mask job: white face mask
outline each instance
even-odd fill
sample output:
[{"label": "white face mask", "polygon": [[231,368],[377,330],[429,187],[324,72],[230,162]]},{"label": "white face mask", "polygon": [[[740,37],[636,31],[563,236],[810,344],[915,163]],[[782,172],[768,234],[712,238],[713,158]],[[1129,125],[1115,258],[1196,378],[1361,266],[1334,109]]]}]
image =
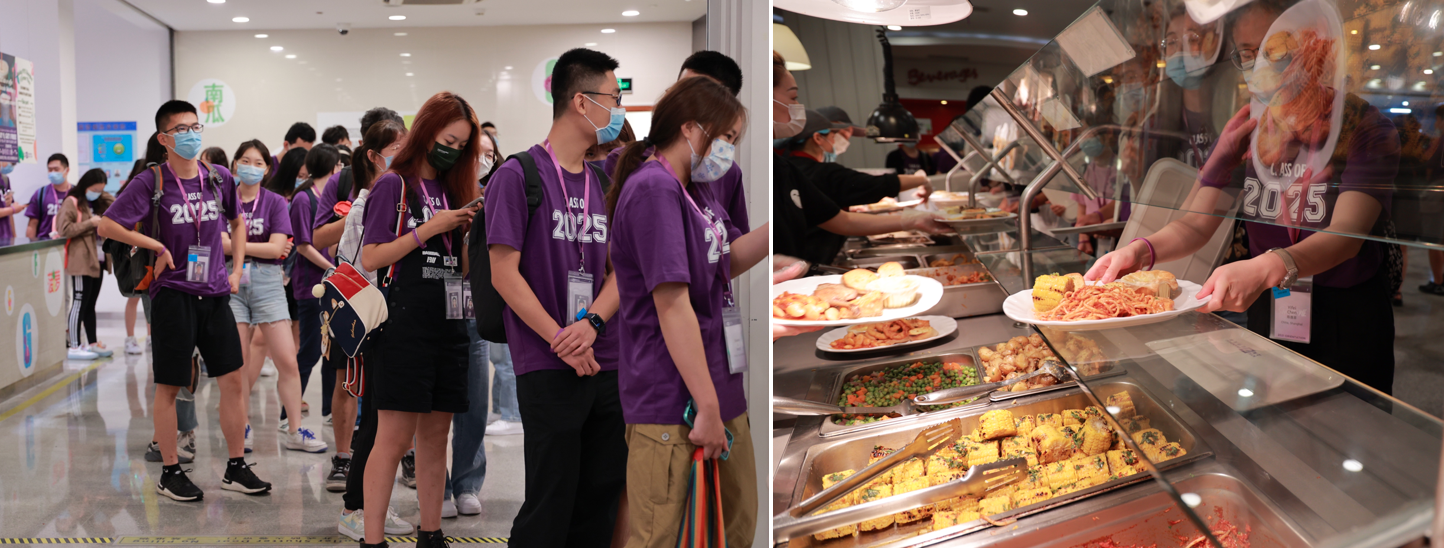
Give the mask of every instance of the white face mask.
[{"label": "white face mask", "polygon": [[483,176],[490,173],[491,169],[494,164],[494,160],[488,155],[482,155],[480,162],[481,168],[480,172]]},{"label": "white face mask", "polygon": [[833,138],[834,154],[839,155],[843,154],[847,150],[850,145],[850,140],[845,136],[839,133],[834,133]]},{"label": "white face mask", "polygon": [[804,105],[800,103],[792,104],[786,104],[774,99],[775,102],[788,108],[790,118],[788,122],[782,122],[774,121],[774,138],[788,138],[793,137],[801,133],[805,125],[806,114],[806,110]]},{"label": "white face mask", "polygon": [[[735,151],[734,145],[718,138],[712,140],[709,153],[705,158],[698,155],[691,142],[687,141],[691,154],[690,158],[691,168],[690,176],[693,181],[708,183],[716,181],[726,174],[731,168]],[[702,131],[706,136],[706,130]]]}]

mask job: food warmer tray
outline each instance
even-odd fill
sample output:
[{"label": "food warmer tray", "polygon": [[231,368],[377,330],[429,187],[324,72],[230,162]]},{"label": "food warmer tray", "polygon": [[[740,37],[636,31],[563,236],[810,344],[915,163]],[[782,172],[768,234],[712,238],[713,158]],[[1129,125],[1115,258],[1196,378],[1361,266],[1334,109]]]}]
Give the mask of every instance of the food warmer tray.
[{"label": "food warmer tray", "polygon": [[[840,399],[846,379],[855,375],[872,373],[893,366],[924,362],[960,363],[972,368],[980,380],[983,373],[975,356],[967,353],[950,353],[938,355],[914,357],[846,368],[839,368],[830,382],[824,403],[835,404]],[[988,398],[980,397],[967,405],[857,425],[841,425],[834,422],[831,417],[819,417],[822,421],[819,434],[825,438],[889,428],[895,425],[915,425],[923,422],[936,423],[939,417],[949,417],[958,415],[966,409],[985,408],[989,403]]]},{"label": "food warmer tray", "polygon": [[863,258],[894,255],[909,254],[918,255],[951,252],[971,252],[961,238],[955,235],[933,235],[933,244],[874,244],[864,239],[860,241],[850,240],[844,248],[844,252],[848,258]]},{"label": "food warmer tray", "polygon": [[[1049,337],[1044,337],[1045,343],[1054,354],[1083,373],[1083,377],[1091,382],[1095,379],[1118,376],[1125,373],[1125,369],[1112,361],[1094,362],[1080,364],[1067,352],[1059,353]],[[991,401],[998,402],[1016,399],[1078,386],[1076,379],[1061,383],[1017,392],[999,390],[990,394]],[[978,351],[984,347],[991,348],[1004,341],[972,347],[963,350],[972,354],[977,361],[980,369],[986,370],[986,366]],[[1116,351],[1106,340],[1099,344],[1102,355],[1122,355],[1121,351]],[[1097,342],[1097,340],[1069,332],[1064,336]]]},{"label": "food warmer tray", "polygon": [[[871,424],[870,435],[820,441],[806,450],[792,497],[793,504],[806,500],[822,490],[822,476],[847,469],[860,470],[868,465],[872,448],[877,445],[899,448],[910,442],[925,428],[959,416],[956,411],[915,416],[910,421],[890,420]],[[1160,471],[1171,469],[1212,456],[1212,451],[1170,410],[1128,378],[1089,384],[1094,393],[1104,398],[1121,390],[1128,392],[1139,415],[1149,418],[1152,426],[1162,432],[1167,440],[1178,443],[1188,453],[1184,456],[1159,464]],[[981,519],[932,533],[930,518],[920,521],[879,531],[863,532],[854,537],[821,541],[810,535],[789,540],[788,547],[846,548],[877,545],[911,539],[907,545],[945,540],[993,527]],[[1010,405],[972,406],[960,410],[963,432],[972,431],[977,427],[980,414],[995,409],[1008,409],[1017,417],[1030,414],[1055,413],[1070,409],[1081,409],[1092,404],[1085,393],[1077,389],[1064,392],[1055,392],[1025,401],[1019,400]],[[1139,473],[991,517],[996,520],[1023,517],[1059,508],[1137,483],[1153,481],[1147,473]],[[778,513],[789,511],[784,507]]]},{"label": "food warmer tray", "polygon": [[[941,271],[955,271],[959,274],[969,274],[973,272],[984,272],[988,277],[988,281],[973,284],[945,285],[941,301],[930,310],[927,314],[961,318],[1001,313],[1004,301],[1008,294],[985,265],[980,264],[971,252],[963,250],[927,255],[897,254],[850,258],[840,261],[839,265],[844,268],[863,268],[874,270],[885,262],[897,262],[907,269],[904,273],[925,276]],[[955,265],[950,267],[928,267],[934,260],[956,260]]]}]

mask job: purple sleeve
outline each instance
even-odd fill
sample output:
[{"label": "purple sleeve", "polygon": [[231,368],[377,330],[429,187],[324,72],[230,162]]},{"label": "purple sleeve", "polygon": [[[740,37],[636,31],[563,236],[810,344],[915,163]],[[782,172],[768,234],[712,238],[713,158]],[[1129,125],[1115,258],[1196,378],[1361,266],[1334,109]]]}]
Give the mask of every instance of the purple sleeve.
[{"label": "purple sleeve", "polygon": [[231,174],[226,168],[219,166],[213,166],[221,176],[222,182],[220,186],[221,192],[221,199],[224,206],[226,220],[228,221],[236,219],[239,213],[239,200],[235,191],[236,183]]},{"label": "purple sleeve", "polygon": [[[42,216],[45,186],[43,186],[34,193],[25,210],[26,217],[33,219],[40,219]],[[46,186],[49,186],[47,181]]]},{"label": "purple sleeve", "polygon": [[744,235],[751,231],[747,208],[744,184],[740,167],[735,162],[724,176],[721,182],[723,191],[722,202],[734,227]]},{"label": "purple sleeve", "polygon": [[330,177],[322,193],[318,195],[317,206],[312,224],[312,230],[320,228],[330,223],[333,216],[334,208],[339,201],[337,194],[340,171]]},{"label": "purple sleeve", "polygon": [[631,248],[639,266],[646,290],[650,293],[662,284],[672,282],[691,283],[687,241],[688,235],[683,216],[686,205],[675,182],[667,181],[671,184],[647,185],[646,192],[636,193],[628,205],[630,213],[624,221],[628,226],[625,231],[628,241],[625,245]]},{"label": "purple sleeve", "polygon": [[367,206],[364,213],[364,230],[363,245],[390,243],[396,239],[395,228],[397,217],[396,204],[400,202],[402,179],[392,172],[380,177],[372,187],[367,199]]},{"label": "purple sleeve", "polygon": [[[625,147],[619,147],[609,152],[603,163],[603,172],[608,176],[606,177],[611,178],[619,161],[620,156]],[[612,184],[616,184],[614,180]]]},{"label": "purple sleeve", "polygon": [[267,226],[269,226],[271,234],[280,233],[290,236],[293,235],[292,225],[287,210],[287,204],[284,198],[277,194],[267,194],[262,197],[269,197],[267,212]]},{"label": "purple sleeve", "polygon": [[1346,165],[1341,176],[1339,191],[1359,191],[1374,197],[1386,211],[1390,210],[1395,179],[1398,173],[1401,147],[1398,133],[1390,120],[1385,117],[1374,106],[1368,106],[1350,138]]},{"label": "purple sleeve", "polygon": [[513,161],[504,164],[492,177],[489,183],[485,202],[487,243],[506,245],[519,251],[523,250],[529,216],[529,210],[526,197],[524,176],[519,162]]},{"label": "purple sleeve", "polygon": [[155,188],[154,173],[150,170],[146,170],[130,181],[116,199],[105,212],[104,216],[129,229],[148,218],[151,212],[151,205],[150,201]]},{"label": "purple sleeve", "polygon": [[312,234],[310,221],[314,215],[311,206],[311,199],[305,192],[294,194],[290,205],[289,218],[293,231],[294,243],[298,245],[311,243]]}]

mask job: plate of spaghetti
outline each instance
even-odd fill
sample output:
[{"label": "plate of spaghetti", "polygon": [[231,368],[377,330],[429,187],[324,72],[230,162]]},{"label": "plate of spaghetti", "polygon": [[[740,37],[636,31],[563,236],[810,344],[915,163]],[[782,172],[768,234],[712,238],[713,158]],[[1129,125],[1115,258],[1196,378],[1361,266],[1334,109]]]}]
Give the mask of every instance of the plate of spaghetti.
[{"label": "plate of spaghetti", "polygon": [[1014,320],[1034,325],[1047,326],[1063,331],[1083,331],[1108,329],[1157,323],[1204,305],[1206,301],[1196,297],[1202,286],[1185,280],[1175,280],[1172,274],[1160,271],[1134,273],[1109,284],[1086,283],[1079,274],[1040,276],[1031,290],[1020,291],[1008,297],[1003,304],[1004,313]]}]

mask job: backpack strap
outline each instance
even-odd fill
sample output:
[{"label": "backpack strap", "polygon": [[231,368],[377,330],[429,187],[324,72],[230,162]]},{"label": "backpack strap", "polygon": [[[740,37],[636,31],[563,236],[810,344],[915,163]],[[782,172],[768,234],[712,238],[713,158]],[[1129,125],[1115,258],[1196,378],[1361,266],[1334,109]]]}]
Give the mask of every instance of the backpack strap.
[{"label": "backpack strap", "polygon": [[150,228],[150,237],[154,238],[159,235],[160,203],[163,196],[164,180],[162,172],[159,165],[152,165],[151,170],[155,179],[153,195],[151,199],[152,221]]},{"label": "backpack strap", "polygon": [[509,159],[516,159],[522,168],[525,182],[524,188],[528,209],[528,220],[538,209],[543,199],[541,178],[534,159],[527,151],[522,151],[512,155]]},{"label": "backpack strap", "polygon": [[220,218],[224,219],[227,215],[227,211],[221,191],[224,182],[219,172],[213,165],[203,160],[198,162],[208,170],[205,181],[210,183],[213,193],[216,197],[216,202]]},{"label": "backpack strap", "polygon": [[589,167],[598,178],[601,188],[604,197],[610,190],[611,182],[609,177],[605,173],[603,169],[592,164],[583,162],[585,165]]},{"label": "backpack strap", "polygon": [[[351,192],[354,185],[354,178],[351,166],[345,166],[340,173],[336,194],[338,202],[345,201],[350,201]],[[333,212],[332,222],[342,219]]]}]

